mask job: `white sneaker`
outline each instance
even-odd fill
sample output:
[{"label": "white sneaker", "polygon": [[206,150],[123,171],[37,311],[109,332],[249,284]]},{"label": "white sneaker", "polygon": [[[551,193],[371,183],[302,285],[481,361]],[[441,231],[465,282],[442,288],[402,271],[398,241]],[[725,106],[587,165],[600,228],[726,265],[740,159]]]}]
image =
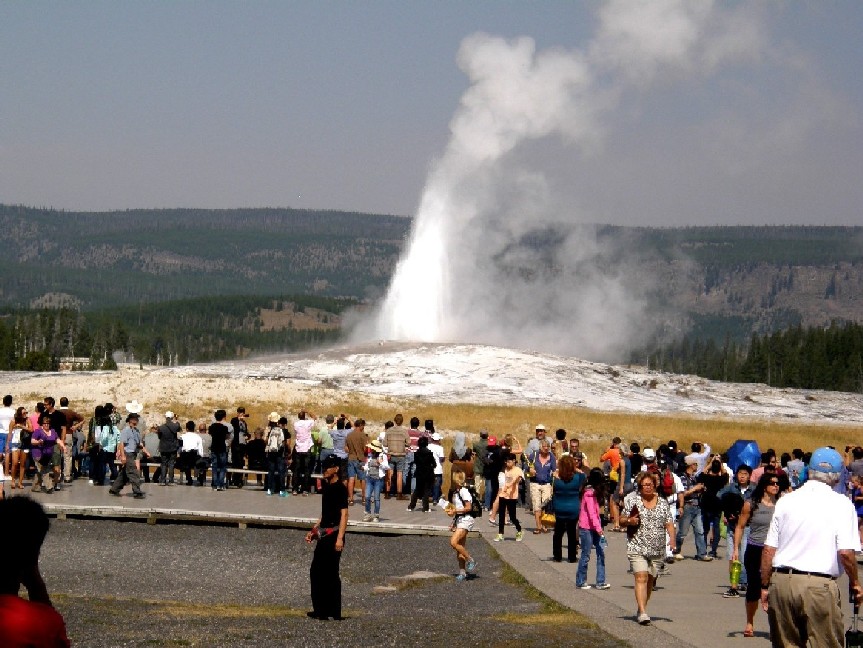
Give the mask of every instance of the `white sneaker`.
[{"label": "white sneaker", "polygon": [[597,584],[593,587],[598,590],[606,590],[610,589],[611,585],[607,583],[603,583],[601,584]]},{"label": "white sneaker", "polygon": [[592,586],[589,584],[583,584],[585,585],[578,586],[578,589],[584,590],[588,590],[592,589]]},{"label": "white sneaker", "polygon": [[372,521],[376,523],[380,521],[379,516],[375,515],[374,517],[373,515]]},{"label": "white sneaker", "polygon": [[364,515],[362,519],[363,522],[370,522],[373,520],[373,516],[369,513],[368,513]]}]

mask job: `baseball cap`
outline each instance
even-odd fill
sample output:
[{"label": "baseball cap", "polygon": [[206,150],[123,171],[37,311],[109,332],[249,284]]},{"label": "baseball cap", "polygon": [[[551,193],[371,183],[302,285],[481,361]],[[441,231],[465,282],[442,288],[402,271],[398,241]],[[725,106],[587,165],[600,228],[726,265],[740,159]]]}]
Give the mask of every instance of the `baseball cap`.
[{"label": "baseball cap", "polygon": [[819,472],[841,472],[844,464],[842,457],[836,450],[828,447],[822,447],[813,452],[809,465],[809,470]]},{"label": "baseball cap", "polygon": [[540,430],[545,431],[546,429],[546,427],[542,424],[541,423],[536,425],[535,430]]},{"label": "baseball cap", "polygon": [[698,457],[693,454],[692,454],[685,456],[685,463],[688,465],[696,465],[700,462],[699,461]]},{"label": "baseball cap", "polygon": [[169,410],[165,412],[165,418],[168,419],[173,419],[175,415],[174,412],[173,412]]},{"label": "baseball cap", "polygon": [[653,460],[656,458],[656,454],[654,450],[651,448],[645,448],[643,452],[643,458],[646,460]]},{"label": "baseball cap", "polygon": [[490,446],[496,446],[497,444],[497,438],[494,436],[489,436],[487,445]]}]

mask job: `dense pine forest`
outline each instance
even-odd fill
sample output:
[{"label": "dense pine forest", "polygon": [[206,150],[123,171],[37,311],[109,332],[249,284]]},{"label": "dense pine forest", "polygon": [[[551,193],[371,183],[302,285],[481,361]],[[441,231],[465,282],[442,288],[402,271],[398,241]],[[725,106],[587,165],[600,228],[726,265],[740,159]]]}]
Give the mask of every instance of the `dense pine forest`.
[{"label": "dense pine forest", "polygon": [[753,335],[748,345],[741,346],[729,339],[719,345],[713,339],[706,340],[685,337],[679,342],[648,353],[633,354],[632,362],[647,362],[650,368],[676,373],[692,374],[715,380],[735,382],[758,382],[781,388],[821,389],[863,393],[863,325],[855,323],[835,323],[826,328],[797,326],[767,335]]},{"label": "dense pine forest", "polygon": [[[251,353],[293,351],[335,340],[339,334],[338,315],[355,301],[309,296],[295,296],[271,298],[243,296],[205,297],[161,303],[119,307],[98,311],[80,311],[68,308],[13,311],[0,317],[0,370],[56,371],[64,359],[75,358],[73,369],[108,369],[116,367],[112,354],[118,350],[131,354],[138,363],[173,365],[241,358]],[[282,324],[273,325],[264,321],[265,316]]]}]

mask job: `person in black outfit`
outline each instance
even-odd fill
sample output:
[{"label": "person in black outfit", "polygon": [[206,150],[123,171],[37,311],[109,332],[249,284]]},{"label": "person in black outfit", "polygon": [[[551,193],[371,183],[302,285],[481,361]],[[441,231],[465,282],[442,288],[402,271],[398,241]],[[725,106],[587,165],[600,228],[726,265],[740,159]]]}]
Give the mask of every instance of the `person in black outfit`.
[{"label": "person in black outfit", "polygon": [[422,511],[428,513],[429,511],[429,499],[434,478],[434,470],[436,466],[436,461],[434,455],[428,448],[428,438],[424,436],[418,439],[418,449],[414,456],[415,487],[407,510],[411,512],[415,509],[418,497],[422,497]]},{"label": "person in black outfit", "polygon": [[317,541],[310,569],[310,580],[312,604],[312,610],[306,613],[308,617],[320,620],[342,620],[341,611],[341,583],[339,568],[344,544],[348,518],[348,495],[346,485],[339,480],[340,461],[335,455],[325,458],[322,467],[324,480],[321,518],[317,524],[305,537],[307,544]]}]

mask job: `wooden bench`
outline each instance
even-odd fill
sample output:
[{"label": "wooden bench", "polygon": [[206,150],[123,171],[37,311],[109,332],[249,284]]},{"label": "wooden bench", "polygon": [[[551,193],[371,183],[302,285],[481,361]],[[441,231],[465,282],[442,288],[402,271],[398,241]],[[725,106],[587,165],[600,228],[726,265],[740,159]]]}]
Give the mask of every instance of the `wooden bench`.
[{"label": "wooden bench", "polygon": [[[247,485],[249,475],[259,475],[265,478],[268,474],[268,470],[260,470],[256,469],[227,467],[225,471],[229,474],[239,474],[243,475],[243,484]],[[318,490],[316,486],[318,480],[323,479],[323,474],[319,473],[312,473],[311,478],[315,491]],[[148,459],[142,467],[142,471],[146,466],[147,470],[151,466],[160,468],[162,463]],[[207,473],[211,473],[212,465],[208,464],[205,470],[205,480]],[[290,479],[293,473],[290,469],[286,469],[286,479]],[[184,472],[175,466],[175,474],[179,471],[182,477]],[[119,466],[122,465],[121,461],[115,459],[114,463]],[[197,467],[192,470],[198,471]]]}]

